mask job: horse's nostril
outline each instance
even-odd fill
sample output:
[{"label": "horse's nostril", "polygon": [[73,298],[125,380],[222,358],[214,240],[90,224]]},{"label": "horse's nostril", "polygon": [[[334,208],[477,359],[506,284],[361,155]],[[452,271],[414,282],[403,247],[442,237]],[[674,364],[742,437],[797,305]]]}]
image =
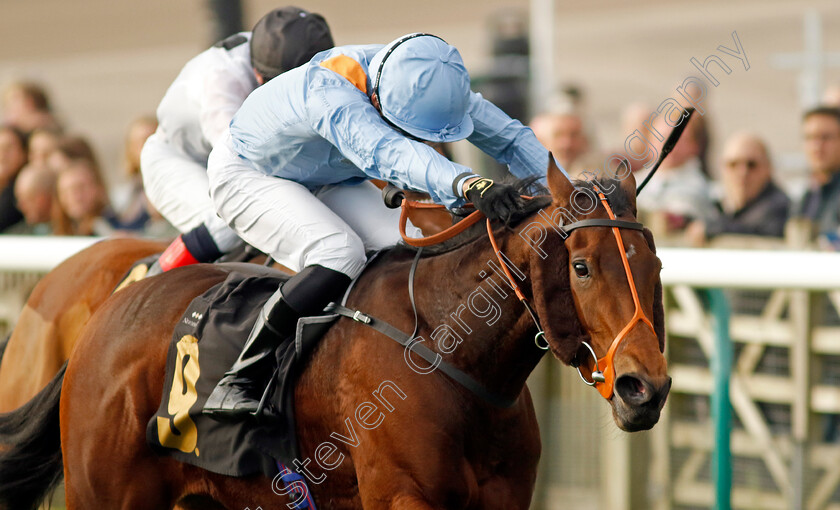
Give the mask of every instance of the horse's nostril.
[{"label": "horse's nostril", "polygon": [[617,379],[615,386],[615,390],[624,401],[630,405],[640,405],[649,401],[652,397],[651,392],[646,384],[638,378],[630,375],[623,375]]}]

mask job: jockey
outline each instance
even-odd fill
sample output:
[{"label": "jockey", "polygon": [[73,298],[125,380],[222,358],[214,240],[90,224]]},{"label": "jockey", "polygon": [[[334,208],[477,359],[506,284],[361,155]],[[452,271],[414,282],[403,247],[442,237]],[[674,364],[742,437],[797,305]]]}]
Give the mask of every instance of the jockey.
[{"label": "jockey", "polygon": [[209,154],[219,138],[227,132],[231,119],[247,96],[260,85],[280,74],[309,61],[317,52],[333,47],[332,36],[324,18],[295,7],[284,7],[269,12],[255,26],[252,32],[243,32],[229,37],[189,61],[167,91],[157,110],[159,127],[144,145],[141,156],[141,166],[145,189],[150,202],[182,233],[163,253],[147,275],[198,262],[211,262],[241,243],[239,237],[217,216],[208,192],[206,167]]},{"label": "jockey", "polygon": [[249,96],[232,120],[229,136],[215,147],[207,164],[211,195],[221,217],[246,241],[298,273],[280,287],[263,308],[238,360],[205,402],[204,413],[219,419],[232,419],[257,412],[266,379],[274,368],[274,349],[280,339],[293,331],[299,317],[319,313],[329,301],[338,300],[366,263],[366,252],[398,243],[398,211],[385,208],[378,191],[367,179],[379,179],[428,193],[437,202],[453,208],[470,201],[491,219],[507,218],[522,205],[515,188],[479,176],[466,167],[447,160],[424,142],[449,142],[466,139],[509,168],[516,177],[545,176],[549,153],[536,139],[533,132],[470,89],[470,79],[457,48],[430,34],[410,34],[387,45],[346,46],[319,53],[309,62],[268,83]]}]

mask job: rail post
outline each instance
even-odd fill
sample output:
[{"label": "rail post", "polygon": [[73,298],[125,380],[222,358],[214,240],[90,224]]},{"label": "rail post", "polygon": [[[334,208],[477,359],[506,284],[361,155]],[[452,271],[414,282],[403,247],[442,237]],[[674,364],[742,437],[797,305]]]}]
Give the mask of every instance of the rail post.
[{"label": "rail post", "polygon": [[711,398],[711,412],[714,425],[714,444],[712,458],[712,478],[714,486],[716,510],[731,510],[731,500],[732,470],[730,443],[731,415],[729,387],[732,364],[732,348],[729,330],[730,307],[722,289],[706,289],[712,320],[715,346],[713,355],[710,361],[714,382],[714,391]]}]

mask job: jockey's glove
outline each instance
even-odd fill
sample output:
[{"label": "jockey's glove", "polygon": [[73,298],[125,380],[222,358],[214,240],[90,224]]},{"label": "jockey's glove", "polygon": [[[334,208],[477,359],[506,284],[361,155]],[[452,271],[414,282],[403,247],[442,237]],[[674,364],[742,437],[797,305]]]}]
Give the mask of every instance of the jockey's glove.
[{"label": "jockey's glove", "polygon": [[501,220],[508,221],[513,214],[522,208],[523,203],[516,189],[512,186],[495,182],[488,178],[481,178],[469,184],[465,192],[465,197],[473,203],[475,207],[491,220]]}]

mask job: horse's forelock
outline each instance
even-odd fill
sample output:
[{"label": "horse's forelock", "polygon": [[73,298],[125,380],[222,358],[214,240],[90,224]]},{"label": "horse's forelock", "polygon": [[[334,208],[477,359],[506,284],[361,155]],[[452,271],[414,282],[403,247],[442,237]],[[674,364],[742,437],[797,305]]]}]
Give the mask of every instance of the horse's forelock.
[{"label": "horse's forelock", "polygon": [[[589,210],[592,206],[592,199],[597,196],[595,193],[595,187],[604,192],[608,199],[611,207],[616,217],[629,212],[635,217],[635,207],[632,200],[627,195],[627,193],[621,185],[621,181],[614,179],[595,179],[593,180],[575,180],[573,184],[577,190],[590,190],[592,193],[583,192],[574,197],[577,207],[582,210]],[[573,197],[569,197],[570,202]]]}]

